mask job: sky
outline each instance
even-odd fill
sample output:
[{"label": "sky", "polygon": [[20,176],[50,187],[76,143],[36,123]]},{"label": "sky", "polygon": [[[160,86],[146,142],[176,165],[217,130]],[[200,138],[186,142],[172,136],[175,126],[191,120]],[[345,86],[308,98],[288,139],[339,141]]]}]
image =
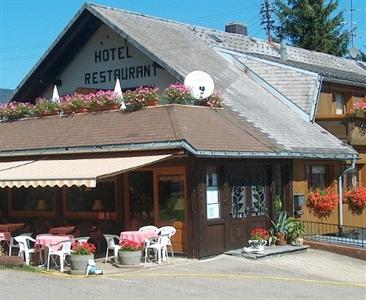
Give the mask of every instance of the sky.
[{"label": "sky", "polygon": [[[28,73],[81,7],[85,1],[81,0],[0,0],[0,88],[14,89]],[[265,39],[265,33],[260,23],[260,7],[263,0],[94,0],[93,3],[114,7],[195,25],[223,30],[226,23],[238,21],[248,24],[248,35],[258,38]],[[354,45],[366,53],[366,0],[352,0],[354,10],[353,19],[357,28],[356,32],[357,36],[354,40]],[[351,25],[350,10],[351,0],[339,0],[339,9],[344,10],[345,22],[347,22],[344,26],[349,29]]]}]

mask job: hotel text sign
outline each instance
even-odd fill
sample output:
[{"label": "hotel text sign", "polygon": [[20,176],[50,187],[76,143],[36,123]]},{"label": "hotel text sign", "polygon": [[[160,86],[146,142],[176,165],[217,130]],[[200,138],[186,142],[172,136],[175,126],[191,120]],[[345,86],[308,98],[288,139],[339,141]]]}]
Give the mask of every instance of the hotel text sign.
[{"label": "hotel text sign", "polygon": [[[145,78],[157,75],[157,69],[161,67],[154,62],[139,65],[125,66],[127,67],[112,68],[99,71],[88,72],[84,74],[84,85],[90,85],[109,82],[115,82],[118,77],[121,81],[128,80],[133,80],[138,79]],[[117,62],[117,66],[119,62],[131,62],[133,56],[128,45],[123,46],[106,48],[94,51],[93,59],[93,63],[97,66],[104,63],[110,63]]]}]

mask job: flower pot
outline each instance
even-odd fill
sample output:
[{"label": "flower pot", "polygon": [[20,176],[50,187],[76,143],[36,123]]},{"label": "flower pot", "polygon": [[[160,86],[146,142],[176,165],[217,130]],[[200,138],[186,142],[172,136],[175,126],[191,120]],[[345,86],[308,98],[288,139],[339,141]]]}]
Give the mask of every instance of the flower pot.
[{"label": "flower pot", "polygon": [[278,246],[286,245],[287,243],[286,238],[286,234],[282,232],[278,232],[277,234],[276,232],[276,239],[277,237],[276,244]]},{"label": "flower pot", "polygon": [[298,246],[302,246],[304,242],[304,238],[300,237],[297,237],[295,240],[295,244]]},{"label": "flower pot", "polygon": [[147,106],[157,106],[159,104],[159,100],[157,99],[153,99],[155,100],[151,100],[147,102]]},{"label": "flower pot", "polygon": [[356,111],[354,114],[354,116],[355,118],[359,118],[364,119],[365,117],[365,112],[363,111]]},{"label": "flower pot", "polygon": [[91,254],[87,255],[70,255],[71,273],[72,274],[86,274],[86,270],[88,263],[88,262],[91,258],[92,261],[94,258],[94,254]]},{"label": "flower pot", "polygon": [[119,264],[126,265],[136,265],[140,264],[141,260],[141,251],[118,251],[118,260]]},{"label": "flower pot", "polygon": [[249,243],[251,247],[256,248],[256,249],[264,246],[268,243],[267,242],[266,240],[249,240],[248,243]]}]

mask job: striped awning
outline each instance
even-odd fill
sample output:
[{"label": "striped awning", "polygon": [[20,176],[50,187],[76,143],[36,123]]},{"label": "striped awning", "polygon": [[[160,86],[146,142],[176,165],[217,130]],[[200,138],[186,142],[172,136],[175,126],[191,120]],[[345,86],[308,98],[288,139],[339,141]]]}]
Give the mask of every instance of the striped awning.
[{"label": "striped awning", "polygon": [[60,186],[58,187],[75,185],[78,186],[95,187],[97,180],[109,177],[121,173],[151,164],[170,157],[171,153],[166,155],[135,156],[129,157],[105,158],[67,159],[49,160],[36,160],[5,162],[0,162],[0,187],[31,187]]}]

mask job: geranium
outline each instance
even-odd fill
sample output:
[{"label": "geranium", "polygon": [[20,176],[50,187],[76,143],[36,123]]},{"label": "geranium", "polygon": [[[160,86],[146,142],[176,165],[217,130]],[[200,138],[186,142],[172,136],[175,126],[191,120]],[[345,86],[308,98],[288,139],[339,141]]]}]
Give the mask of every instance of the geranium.
[{"label": "geranium", "polygon": [[96,249],[95,245],[91,243],[87,242],[80,242],[76,241],[72,243],[72,248],[71,246],[72,254],[75,255],[87,255],[95,253]]},{"label": "geranium", "polygon": [[251,230],[251,240],[268,240],[270,235],[268,230],[263,228],[255,228]]},{"label": "geranium", "polygon": [[186,87],[183,83],[178,82],[174,84],[170,84],[164,91],[164,97],[167,99],[168,103],[174,104],[185,104],[190,103],[193,101],[193,97],[190,89]]},{"label": "geranium", "polygon": [[158,93],[159,89],[154,87],[141,86],[136,89],[136,98],[137,96],[139,102],[143,103],[143,106],[149,106],[156,105],[155,101],[156,102],[159,103],[159,97]]},{"label": "geranium", "polygon": [[208,99],[207,104],[211,106],[212,107],[221,107],[222,105],[223,100],[222,99],[222,93],[219,91],[214,91],[211,96],[208,97]]},{"label": "geranium", "polygon": [[316,188],[315,188],[308,194],[308,198],[307,207],[309,207],[314,213],[316,215],[321,218],[326,217],[330,215],[332,211],[338,204],[339,199],[337,194],[330,188],[326,189],[327,190]]},{"label": "geranium", "polygon": [[41,116],[53,114],[58,114],[60,110],[60,106],[58,102],[51,101],[46,99],[47,98],[39,98],[37,99],[36,100],[36,104],[34,107],[35,112],[37,116]]},{"label": "geranium", "polygon": [[141,243],[126,239],[122,239],[124,240],[121,240],[120,245],[121,248],[118,250],[123,251],[128,251],[126,252],[133,251],[140,251],[144,245]]},{"label": "geranium", "polygon": [[348,189],[344,194],[344,202],[348,204],[349,209],[355,214],[362,214],[363,210],[366,206],[366,187],[360,186],[356,186],[358,187]]},{"label": "geranium", "polygon": [[20,102],[10,102],[10,103],[2,105],[0,105],[0,119],[6,121],[10,121],[17,120],[17,119],[30,117],[34,115],[34,107],[32,104]]},{"label": "geranium", "polygon": [[362,102],[364,101],[360,102],[357,102],[352,105],[352,110],[355,112],[366,112],[366,102]]}]

